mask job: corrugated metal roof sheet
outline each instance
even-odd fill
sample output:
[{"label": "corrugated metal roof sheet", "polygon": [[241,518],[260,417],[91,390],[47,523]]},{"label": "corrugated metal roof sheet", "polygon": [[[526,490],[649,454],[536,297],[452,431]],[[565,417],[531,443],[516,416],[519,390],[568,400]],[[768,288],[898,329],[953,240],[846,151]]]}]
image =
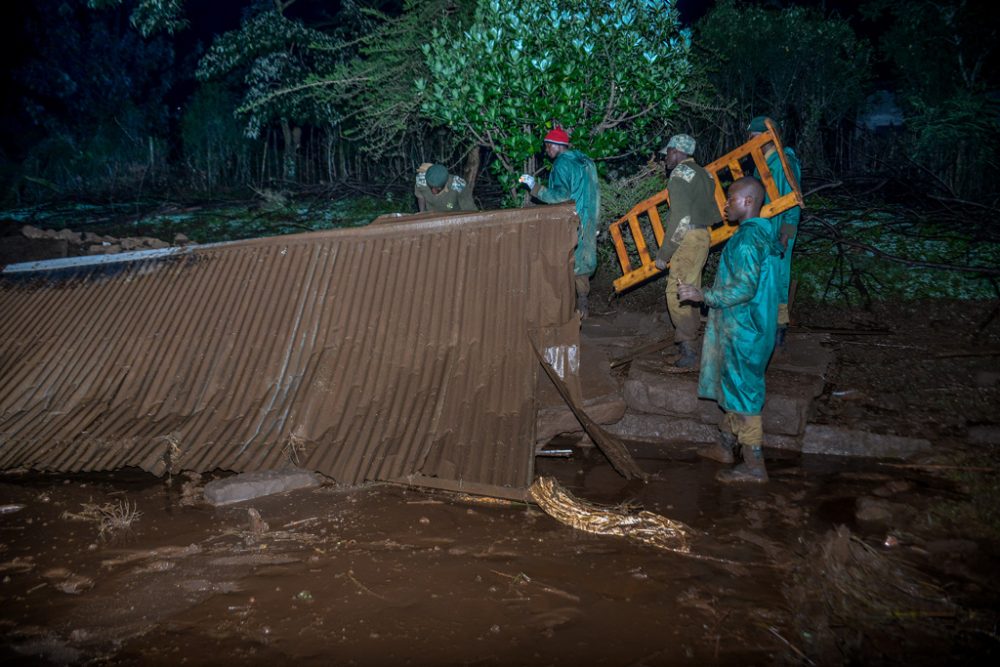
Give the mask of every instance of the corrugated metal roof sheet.
[{"label": "corrugated metal roof sheet", "polygon": [[577,221],[572,205],[458,215],[193,248],[180,254],[134,255],[129,262],[3,273],[0,284],[0,466],[66,471],[101,470],[134,465],[152,472],[223,469],[246,471],[273,468],[291,461],[345,483],[405,479],[434,486],[476,488],[513,496],[530,484],[533,468],[537,361],[528,341],[528,330],[566,322],[572,314],[572,258]]}]

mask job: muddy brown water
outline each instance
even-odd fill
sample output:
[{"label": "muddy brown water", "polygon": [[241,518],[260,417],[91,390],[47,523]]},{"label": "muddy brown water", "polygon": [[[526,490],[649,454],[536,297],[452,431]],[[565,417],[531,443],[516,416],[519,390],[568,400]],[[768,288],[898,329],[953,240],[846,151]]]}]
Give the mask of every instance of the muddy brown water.
[{"label": "muddy brown water", "polygon": [[[342,488],[330,485],[217,509],[191,502],[197,489],[184,477],[161,479],[132,470],[96,475],[8,474],[0,477],[0,505],[23,504],[25,508],[0,515],[3,643],[0,656],[8,664],[483,665],[653,665],[687,663],[804,664],[809,651],[809,634],[802,635],[783,588],[790,578],[788,564],[837,524],[846,524],[870,545],[944,576],[924,538],[914,547],[899,526],[863,525],[855,520],[856,497],[887,489],[895,502],[915,507],[960,493],[945,483],[875,463],[773,453],[770,485],[751,488],[719,486],[712,478],[719,467],[681,446],[668,460],[643,460],[650,482],[625,482],[592,450],[576,450],[572,459],[538,459],[538,473],[555,476],[574,493],[595,503],[637,505],[686,523],[694,530],[693,557],[666,552],[625,539],[581,533],[556,522],[532,505],[491,505],[467,497],[389,485]],[[957,634],[919,634],[900,646],[873,628],[864,639],[873,663],[931,664],[960,655],[995,658],[995,643]],[[989,545],[959,545],[960,559],[948,552],[950,594],[987,606],[995,603],[994,559]],[[85,505],[120,501],[133,501],[141,514],[128,530],[99,538],[96,523],[71,519]],[[248,508],[257,510],[268,529],[252,530]],[[892,530],[903,536],[897,548],[879,546]]]}]

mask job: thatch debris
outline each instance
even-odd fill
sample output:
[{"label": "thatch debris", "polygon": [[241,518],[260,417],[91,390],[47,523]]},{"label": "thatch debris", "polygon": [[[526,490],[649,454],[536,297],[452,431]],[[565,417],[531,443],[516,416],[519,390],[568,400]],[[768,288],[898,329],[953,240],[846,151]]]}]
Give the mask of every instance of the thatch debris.
[{"label": "thatch debris", "polygon": [[688,538],[691,531],[685,524],[648,511],[636,512],[621,508],[608,508],[577,499],[552,478],[539,476],[528,490],[532,499],[548,514],[557,520],[576,529],[595,534],[623,536],[658,548],[680,553],[689,553]]}]

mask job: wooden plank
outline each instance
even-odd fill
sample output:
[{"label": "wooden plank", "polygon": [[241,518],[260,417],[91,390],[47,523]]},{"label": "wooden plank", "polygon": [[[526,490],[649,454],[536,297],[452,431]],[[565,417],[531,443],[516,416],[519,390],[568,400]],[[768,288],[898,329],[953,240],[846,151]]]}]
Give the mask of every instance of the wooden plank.
[{"label": "wooden plank", "polygon": [[777,186],[771,173],[764,155],[760,150],[754,150],[751,154],[759,175],[759,179],[763,185],[768,198],[772,201],[778,200],[780,196]]},{"label": "wooden plank", "polygon": [[[733,181],[737,180],[745,176],[740,163],[739,160],[735,159],[728,163],[728,167],[731,173]],[[716,178],[718,181],[718,175],[716,174]]]},{"label": "wooden plank", "polygon": [[638,253],[640,258],[640,264],[645,265],[651,263],[651,260],[647,243],[640,228],[637,216],[633,214],[628,216],[628,223],[633,235]]},{"label": "wooden plank", "polygon": [[660,217],[658,209],[654,206],[648,210],[649,217],[650,221],[658,247],[662,246],[665,233]]},{"label": "wooden plank", "polygon": [[629,259],[620,228],[623,221],[615,221],[609,228],[612,239],[623,274],[627,274],[631,269],[631,263]]}]

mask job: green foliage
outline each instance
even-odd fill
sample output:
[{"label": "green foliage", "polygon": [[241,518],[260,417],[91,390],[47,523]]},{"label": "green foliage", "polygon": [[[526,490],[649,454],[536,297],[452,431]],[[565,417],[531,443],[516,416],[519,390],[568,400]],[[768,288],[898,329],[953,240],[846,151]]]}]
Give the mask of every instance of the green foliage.
[{"label": "green foliage", "polygon": [[[803,223],[793,257],[792,275],[798,282],[798,296],[821,301],[839,301],[854,304],[894,299],[907,300],[931,298],[986,299],[995,297],[994,287],[983,276],[973,273],[925,267],[920,263],[994,267],[1000,265],[1000,246],[977,239],[969,229],[936,224],[931,221],[905,222],[907,212],[893,210],[859,211],[854,215],[837,219],[828,216],[822,210],[812,213],[827,222],[817,229],[814,222]],[[874,248],[881,253],[913,262],[913,265],[889,260],[863,247],[837,244],[839,237]]]},{"label": "green foliage", "polygon": [[193,186],[213,189],[222,183],[237,179],[226,176],[236,176],[235,169],[242,156],[250,151],[250,142],[245,138],[239,125],[233,122],[234,112],[239,103],[239,96],[222,83],[210,82],[199,87],[186,104],[181,121],[181,139],[186,175]]},{"label": "green foliage", "polygon": [[769,115],[780,123],[788,141],[797,145],[808,163],[816,166],[822,159],[822,133],[844,121],[853,122],[864,99],[870,75],[870,46],[857,37],[847,20],[825,15],[817,10],[794,6],[776,10],[754,5],[737,4],[734,0],[723,0],[696,25],[697,43],[707,62],[706,75],[715,88],[720,102],[735,100],[743,123],[758,114]]},{"label": "green foliage", "polygon": [[[130,22],[145,38],[162,31],[172,34],[187,27],[188,23],[182,14],[184,0],[137,0],[130,16]],[[122,4],[122,0],[87,0],[88,6],[94,9],[104,9]]]},{"label": "green foliage", "polygon": [[144,39],[127,25],[124,9],[96,12],[88,10],[85,0],[40,0],[34,4],[22,27],[26,39],[32,46],[32,55],[12,75],[23,91],[20,106],[37,130],[36,138],[25,148],[21,172],[29,185],[23,194],[50,196],[54,188],[67,193],[104,193],[122,187],[140,188],[164,176],[169,115],[165,96],[176,78],[173,45],[164,37]]},{"label": "green foliage", "polygon": [[573,144],[595,159],[611,158],[650,140],[653,120],[673,114],[690,66],[688,60],[689,38],[679,27],[673,0],[550,0],[542,3],[525,0],[478,0],[474,23],[459,38],[433,30],[424,51],[431,77],[415,81],[428,117],[472,137],[495,154],[494,169],[504,186],[511,188],[527,161],[539,151],[542,135],[556,123],[572,131]]},{"label": "green foliage", "polygon": [[996,193],[995,174],[1000,164],[1000,108],[995,97],[997,78],[996,22],[987,3],[970,2],[966,0],[920,0],[916,2],[897,0],[875,0],[866,7],[869,18],[888,21],[889,27],[881,41],[881,57],[894,67],[910,140],[913,146],[912,156],[935,175],[936,185],[951,193],[985,200],[984,193]]},{"label": "green foliage", "polygon": [[375,159],[397,151],[409,143],[421,145],[435,128],[421,113],[419,96],[415,95],[413,82],[418,79],[427,79],[430,74],[421,49],[432,28],[447,39],[459,35],[471,21],[474,4],[455,0],[406,0],[401,16],[391,18],[381,13],[370,11],[369,15],[379,22],[377,27],[361,39],[358,55],[339,76],[343,83],[330,91],[352,116],[353,126],[349,134],[360,141],[365,152]]},{"label": "green foliage", "polygon": [[608,226],[626,213],[638,203],[665,189],[667,185],[666,176],[662,167],[655,164],[648,164],[634,174],[624,178],[604,180],[600,181],[601,211],[601,218],[599,222],[599,228],[602,232],[607,230]]},{"label": "green foliage", "polygon": [[281,118],[299,123],[309,122],[326,123],[334,122],[338,116],[336,109],[317,91],[327,83],[316,73],[332,71],[340,61],[339,54],[342,44],[337,38],[307,27],[299,21],[288,19],[276,10],[265,10],[245,20],[239,29],[219,36],[199,64],[197,76],[203,81],[242,72],[245,89],[244,99],[239,111],[247,117],[247,136],[258,137],[262,129],[272,120]]}]

